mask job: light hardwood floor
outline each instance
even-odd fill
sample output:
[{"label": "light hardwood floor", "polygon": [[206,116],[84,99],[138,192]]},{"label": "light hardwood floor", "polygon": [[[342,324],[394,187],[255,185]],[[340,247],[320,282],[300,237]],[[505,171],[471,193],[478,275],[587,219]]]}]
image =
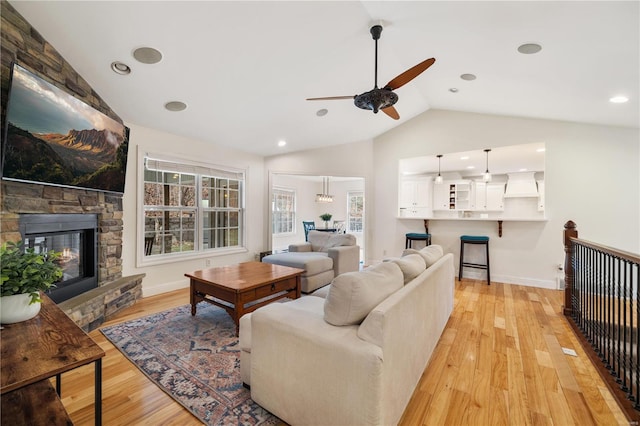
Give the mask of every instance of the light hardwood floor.
[{"label": "light hardwood floor", "polygon": [[[623,425],[628,423],[585,354],[561,313],[562,292],[529,287],[497,283],[487,286],[486,282],[464,279],[456,284],[454,311],[425,371],[401,420],[400,425]],[[118,351],[99,331],[95,330],[89,334],[107,353],[103,361],[103,424],[108,425],[196,425],[200,422],[151,382]],[[63,375],[63,402],[75,425],[93,425],[93,367],[83,367]],[[189,303],[188,290],[185,289],[141,300],[103,325],[111,325]],[[562,347],[576,350],[578,357],[564,355]]]}]

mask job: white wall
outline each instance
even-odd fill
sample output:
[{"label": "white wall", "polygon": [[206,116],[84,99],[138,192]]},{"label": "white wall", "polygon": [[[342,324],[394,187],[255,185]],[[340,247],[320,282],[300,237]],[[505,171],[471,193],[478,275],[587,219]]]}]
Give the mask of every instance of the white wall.
[{"label": "white wall", "polygon": [[[126,124],[131,128],[125,192],[123,199],[124,208],[123,217],[124,226],[123,235],[123,276],[143,273],[147,274],[142,283],[144,297],[188,286],[189,282],[183,274],[205,268],[205,261],[209,260],[211,266],[221,266],[255,259],[255,254],[266,249],[264,236],[265,222],[264,212],[267,201],[264,195],[264,177],[263,157],[250,154],[205,142],[171,134],[133,124]],[[138,232],[137,179],[140,162],[138,151],[160,153],[198,162],[205,162],[215,165],[244,169],[246,173],[246,192],[245,196],[246,208],[246,252],[218,256],[204,255],[200,258],[165,263],[158,265],[143,267],[138,267],[136,263],[136,250],[141,250],[138,246]]]},{"label": "white wall", "polygon": [[398,173],[398,159],[537,142],[546,142],[545,198],[547,222],[504,222],[503,237],[498,239],[497,222],[431,221],[429,229],[435,244],[441,244],[447,252],[459,253],[459,236],[463,234],[489,235],[490,240],[492,280],[554,288],[557,274],[557,264],[563,262],[562,230],[565,222],[571,219],[578,225],[579,237],[638,254],[640,250],[640,142],[638,129],[600,126],[553,121],[436,110],[431,110],[375,139],[373,149],[375,176],[372,186],[377,196],[373,205],[367,205],[373,212],[373,239],[369,241],[369,257],[376,259],[400,254],[404,246],[404,234],[411,231],[418,232],[422,229],[422,220],[397,219]]}]

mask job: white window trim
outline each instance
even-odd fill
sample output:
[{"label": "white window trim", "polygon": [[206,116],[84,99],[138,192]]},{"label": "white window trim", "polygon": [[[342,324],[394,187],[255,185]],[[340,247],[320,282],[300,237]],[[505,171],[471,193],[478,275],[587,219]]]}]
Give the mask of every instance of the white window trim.
[{"label": "white window trim", "polygon": [[[247,171],[243,169],[206,163],[196,160],[176,155],[170,155],[145,151],[138,145],[137,150],[136,202],[136,267],[144,267],[178,262],[197,259],[215,257],[248,252],[246,245],[247,232],[246,225],[246,181]],[[190,166],[190,169],[174,170],[178,172],[187,173],[206,174],[206,170],[218,170],[227,171],[235,176],[242,175],[243,186],[240,200],[243,212],[241,216],[242,238],[240,246],[226,249],[196,250],[192,252],[171,253],[160,256],[144,256],[144,181],[145,161],[147,157],[165,162],[172,162]],[[197,231],[201,231],[203,226],[202,207],[198,204],[197,208],[200,212]],[[202,236],[196,234],[197,247],[199,247]]]},{"label": "white window trim", "polygon": [[[297,234],[296,233],[297,225],[297,203],[298,199],[297,190],[294,188],[278,186],[274,186],[271,192],[270,204],[271,206],[271,229],[272,235],[276,235],[279,237],[285,237]],[[292,192],[294,197],[294,213],[295,217],[292,226],[292,232],[287,232],[275,234],[273,231],[273,209],[272,204],[275,191],[281,191]]]},{"label": "white window trim", "polygon": [[[351,190],[347,192],[347,208],[346,221],[345,228],[346,232],[357,234],[363,234],[365,227],[365,194],[364,190]],[[362,221],[362,231],[354,231],[350,229],[350,212],[351,194],[361,194],[363,199],[362,214],[361,223]]]}]

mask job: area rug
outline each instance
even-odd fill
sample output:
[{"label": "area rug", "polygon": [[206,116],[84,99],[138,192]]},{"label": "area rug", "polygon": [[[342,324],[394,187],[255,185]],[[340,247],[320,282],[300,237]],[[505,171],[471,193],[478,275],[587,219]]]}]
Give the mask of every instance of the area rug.
[{"label": "area rug", "polygon": [[190,314],[191,306],[187,305],[156,314],[100,329],[102,333],[132,362],[159,387],[207,425],[272,425],[280,423],[279,419],[257,405],[250,397],[250,391],[243,387],[239,369],[240,359],[239,341],[235,334],[235,323],[222,308],[200,302],[195,317]]}]

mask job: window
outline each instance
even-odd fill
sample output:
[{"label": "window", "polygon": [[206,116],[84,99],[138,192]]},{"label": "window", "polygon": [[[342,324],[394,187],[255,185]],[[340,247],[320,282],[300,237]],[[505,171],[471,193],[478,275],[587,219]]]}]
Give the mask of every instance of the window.
[{"label": "window", "polygon": [[348,227],[347,232],[363,232],[364,208],[364,192],[348,192]]},{"label": "window", "polygon": [[272,208],[272,234],[278,234],[291,233],[295,232],[295,219],[296,215],[295,208],[296,194],[294,190],[280,189],[273,189]]},{"label": "window", "polygon": [[144,256],[171,256],[177,253],[185,254],[205,251],[219,251],[243,247],[243,198],[244,174],[240,172],[193,164],[186,162],[162,160],[144,157],[143,207]]}]

